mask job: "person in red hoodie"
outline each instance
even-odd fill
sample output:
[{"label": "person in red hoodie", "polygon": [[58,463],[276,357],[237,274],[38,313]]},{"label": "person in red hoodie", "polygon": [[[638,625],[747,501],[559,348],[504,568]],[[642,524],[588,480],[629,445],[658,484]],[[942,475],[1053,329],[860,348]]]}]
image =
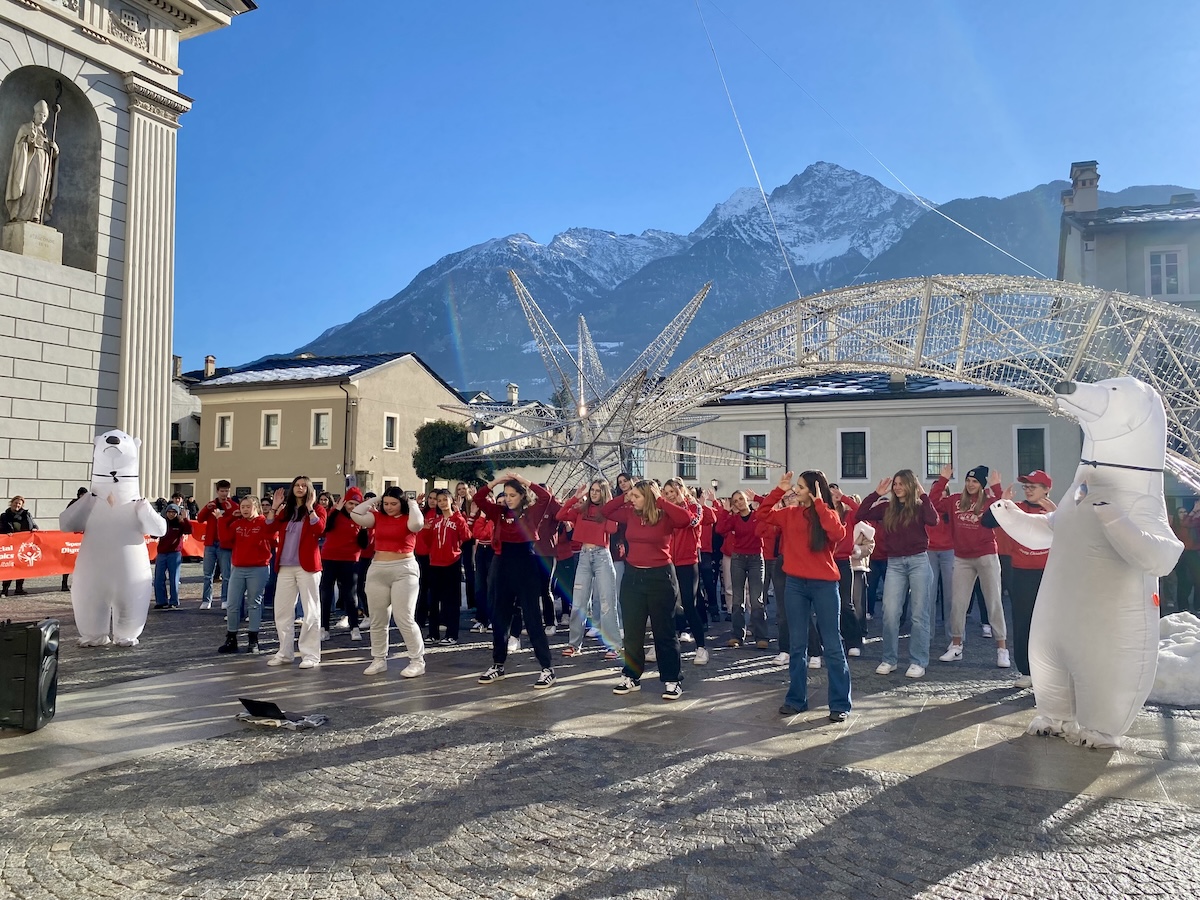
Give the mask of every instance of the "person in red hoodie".
[{"label": "person in red hoodie", "polygon": [[679,478],[670,478],[663,485],[663,497],[670,502],[686,508],[692,518],[688,525],[673,532],[671,542],[671,555],[684,616],[696,645],[693,664],[699,666],[709,663],[709,653],[705,644],[705,627],[697,606],[699,590],[699,557],[702,531],[706,512],[715,517],[711,510],[702,509],[692,499],[691,494]]},{"label": "person in red hoodie", "polygon": [[[356,593],[360,632],[370,628],[369,608],[366,590],[367,575],[376,552],[374,530],[367,528],[360,528],[358,542],[360,553],[358,561],[355,565]],[[376,494],[372,492],[367,492],[363,494],[363,501],[377,498]]]},{"label": "person in red hoodie", "polygon": [[216,496],[199,511],[196,520],[204,525],[203,589],[200,609],[211,609],[214,576],[219,568],[221,579],[221,608],[225,609],[227,605],[231,560],[230,550],[221,546],[218,524],[220,517],[237,514],[238,506],[229,496],[231,488],[230,481],[222,479],[216,483]]},{"label": "person in red hoodie", "polygon": [[731,636],[726,645],[738,648],[747,642],[748,637],[754,640],[758,649],[768,649],[769,642],[763,598],[764,580],[763,538],[757,533],[757,514],[750,509],[751,495],[739,490],[731,494],[729,511],[722,509],[717,512],[716,531],[724,537],[726,546],[730,551],[730,571],[732,590],[732,609]]},{"label": "person in red hoodie", "polygon": [[639,689],[646,662],[645,633],[648,618],[654,640],[660,680],[664,685],[662,699],[672,701],[682,696],[678,637],[674,626],[676,589],[672,582],[671,538],[673,530],[691,526],[693,515],[686,509],[662,498],[656,483],[640,479],[629,491],[610,500],[601,510],[606,518],[625,525],[628,551],[620,595],[624,623],[623,674],[613,693],[626,694]]},{"label": "person in red hoodie", "polygon": [[706,624],[720,622],[720,600],[717,589],[721,565],[720,554],[714,552],[714,535],[717,503],[715,493],[711,488],[703,489],[695,488],[695,496],[704,513],[702,524],[699,572],[705,603],[701,608],[702,619]]},{"label": "person in red hoodie", "polygon": [[227,611],[227,633],[225,643],[217,649],[219,653],[236,653],[238,648],[238,632],[243,604],[248,618],[248,654],[258,654],[263,595],[269,575],[269,563],[275,543],[275,531],[261,514],[257,497],[247,496],[240,501],[238,515],[223,516],[219,521],[222,544],[231,548],[232,569],[229,584],[229,601]]},{"label": "person in red hoodie", "polygon": [[475,622],[470,629],[475,633],[484,633],[490,630],[491,622],[491,606],[488,600],[488,582],[494,555],[492,544],[494,533],[494,524],[479,508],[472,499],[470,504],[471,514],[469,518],[475,543],[475,580],[469,587],[474,593]]},{"label": "person in red hoodie", "polygon": [[949,515],[954,543],[955,556],[949,624],[951,643],[939,660],[948,662],[962,659],[966,613],[976,578],[980,581],[997,647],[997,666],[1004,669],[1011,666],[1001,594],[1000,569],[995,534],[982,523],[988,507],[1002,495],[1000,474],[980,465],[967,472],[963,492],[946,496],[948,480],[953,474],[953,466],[947,465],[940,470],[940,475],[930,495],[930,500],[938,511]]},{"label": "person in red hoodie", "polygon": [[339,599],[346,614],[352,640],[361,641],[361,634],[356,592],[356,567],[362,548],[359,539],[361,528],[351,517],[352,512],[364,498],[360,488],[350,487],[327,515],[323,542],[321,546],[322,574],[320,589],[322,640],[329,640],[335,587]]},{"label": "person in red hoodie", "polygon": [[595,479],[588,485],[580,484],[573,495],[566,500],[556,515],[561,522],[573,524],[571,538],[580,545],[572,594],[573,604],[570,620],[567,646],[563,651],[563,656],[573,656],[581,653],[585,637],[598,626],[598,635],[607,646],[606,658],[617,659],[615,647],[619,646],[620,637],[616,609],[616,574],[609,541],[617,530],[619,524],[604,517],[600,510],[612,498],[609,483],[603,479]]},{"label": "person in red hoodie", "polygon": [[[1035,604],[1050,549],[1032,550],[1009,537],[1009,546],[1012,551],[1012,568],[1010,586],[1010,597],[1013,614],[1013,661],[1020,674],[1016,683],[1018,687],[1032,687],[1028,654],[1030,630]],[[1055,510],[1057,506],[1048,498],[1053,482],[1044,470],[1036,470],[1018,477],[1023,489],[1024,500],[1016,504],[1024,512],[1044,515]],[[1010,486],[1003,495],[1005,499],[1013,499],[1014,487]]]},{"label": "person in red hoodie", "polygon": [[[558,523],[555,516],[560,508],[559,502],[552,495],[550,503],[536,533],[534,544],[534,550],[540,564],[537,573],[539,580],[539,595],[542,613],[541,621],[547,637],[553,637],[556,632],[556,622],[554,598],[552,586],[552,577],[557,555]],[[527,631],[536,626],[536,622],[525,622]]]},{"label": "person in red hoodie", "polygon": [[439,645],[452,646],[457,644],[461,614],[463,577],[462,556],[464,543],[471,539],[471,531],[465,516],[454,506],[452,496],[448,490],[442,489],[434,492],[435,509],[426,520],[423,532],[428,535],[429,561],[428,573],[430,592],[431,634],[439,621],[446,635],[438,640]]},{"label": "person in red hoodie", "polygon": [[[793,473],[787,472],[759,507],[761,519],[780,527],[783,564],[787,577],[785,596],[790,634],[789,688],[778,713],[789,717],[807,711],[808,637],[810,618],[815,616],[823,645],[828,675],[828,719],[839,724],[847,719],[852,706],[850,673],[840,634],[839,570],[834,557],[835,548],[845,535],[845,526],[835,511],[826,476],[816,469],[801,472],[792,485]],[[797,506],[774,508],[790,491],[800,500]]]},{"label": "person in red hoodie", "polygon": [[[931,589],[931,596],[936,602],[935,624],[939,618],[943,623],[947,620],[952,588],[954,553],[953,537],[949,514],[938,512],[937,523],[926,528],[929,544],[928,554],[933,574],[933,583]],[[930,492],[936,483],[936,479],[929,484]]]},{"label": "person in red hoodie", "polygon": [[324,531],[325,519],[324,509],[317,503],[317,495],[308,476],[297,476],[288,490],[276,489],[266,522],[276,533],[280,548],[276,560],[277,581],[274,607],[276,626],[280,644],[279,650],[267,663],[271,666],[290,665],[295,656],[296,648],[293,642],[294,626],[294,598],[299,594],[304,615],[299,636],[300,669],[311,669],[319,666],[321,657],[319,588],[321,573],[319,540]]},{"label": "person in red hoodie", "polygon": [[[414,551],[419,573],[419,590],[415,614],[415,620],[419,628],[428,635],[426,642],[436,644],[441,638],[437,611],[431,599],[429,567],[430,543],[430,534],[423,530],[416,535]],[[436,514],[435,494],[431,491],[428,495],[424,493],[418,494],[416,500],[425,523]]]}]

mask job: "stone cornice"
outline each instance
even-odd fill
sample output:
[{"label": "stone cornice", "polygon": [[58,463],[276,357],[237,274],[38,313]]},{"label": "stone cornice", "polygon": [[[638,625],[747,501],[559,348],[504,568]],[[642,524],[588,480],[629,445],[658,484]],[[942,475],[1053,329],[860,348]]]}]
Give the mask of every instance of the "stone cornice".
[{"label": "stone cornice", "polygon": [[159,85],[148,82],[135,73],[125,73],[125,85],[129,100],[129,111],[139,111],[155,117],[168,124],[178,126],[180,116],[191,108],[192,102],[190,98],[167,89]]}]

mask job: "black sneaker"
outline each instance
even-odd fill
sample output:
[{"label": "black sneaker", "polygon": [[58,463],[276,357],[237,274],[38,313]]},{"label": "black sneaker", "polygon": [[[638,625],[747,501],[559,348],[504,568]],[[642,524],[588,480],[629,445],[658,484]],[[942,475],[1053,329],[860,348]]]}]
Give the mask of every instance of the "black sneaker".
[{"label": "black sneaker", "polygon": [[613,694],[622,695],[640,690],[640,682],[635,680],[628,676],[623,676],[613,690]]},{"label": "black sneaker", "polygon": [[505,674],[503,666],[493,665],[478,678],[478,684],[490,684],[504,678]]},{"label": "black sneaker", "polygon": [[832,723],[843,723],[848,719],[849,713],[846,711],[831,711],[828,716],[828,720]]},{"label": "black sneaker", "polygon": [[533,685],[535,689],[545,689],[553,686],[556,681],[556,677],[551,669],[547,668],[542,670],[538,678]]},{"label": "black sneaker", "polygon": [[682,694],[681,685],[677,682],[665,682],[664,689],[662,695],[662,699],[670,701],[681,699]]},{"label": "black sneaker", "polygon": [[459,643],[457,639],[451,637],[447,637],[441,639],[437,642],[439,646],[455,646]]}]

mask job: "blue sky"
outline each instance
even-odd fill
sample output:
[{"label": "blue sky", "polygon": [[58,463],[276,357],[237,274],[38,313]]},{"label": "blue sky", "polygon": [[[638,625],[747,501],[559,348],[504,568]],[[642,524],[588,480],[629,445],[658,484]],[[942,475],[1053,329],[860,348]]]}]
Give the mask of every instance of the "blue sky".
[{"label": "blue sky", "polygon": [[[754,182],[694,0],[522,0],[518,2],[383,0],[259,0],[260,8],[222,31],[183,43],[181,90],[196,100],[179,133],[175,350],[192,369],[211,351],[224,366],[291,349],[402,289],[419,271],[449,253],[493,237],[522,231],[543,242],[572,225],[635,233],[654,227],[686,234],[735,189]],[[1106,190],[1151,183],[1200,184],[1197,168],[1200,3],[1103,0],[1089,4],[933,2],[836,4],[778,0],[699,0],[764,185],[770,190],[817,160],[836,162],[901,189],[858,140],[919,193],[936,201],[981,195],[1004,196],[1067,175],[1071,160],[1097,158]],[[792,80],[799,83],[846,127],[837,126]]]}]

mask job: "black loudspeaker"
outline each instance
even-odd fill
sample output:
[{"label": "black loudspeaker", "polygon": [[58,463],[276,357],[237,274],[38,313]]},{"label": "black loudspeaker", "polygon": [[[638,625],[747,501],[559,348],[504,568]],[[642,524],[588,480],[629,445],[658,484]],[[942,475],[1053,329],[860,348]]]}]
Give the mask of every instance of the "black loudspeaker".
[{"label": "black loudspeaker", "polygon": [[55,716],[58,684],[58,657],[60,638],[59,620],[48,619],[40,622],[15,623],[10,621],[0,623],[0,726],[15,727],[30,732],[45,726]]}]

